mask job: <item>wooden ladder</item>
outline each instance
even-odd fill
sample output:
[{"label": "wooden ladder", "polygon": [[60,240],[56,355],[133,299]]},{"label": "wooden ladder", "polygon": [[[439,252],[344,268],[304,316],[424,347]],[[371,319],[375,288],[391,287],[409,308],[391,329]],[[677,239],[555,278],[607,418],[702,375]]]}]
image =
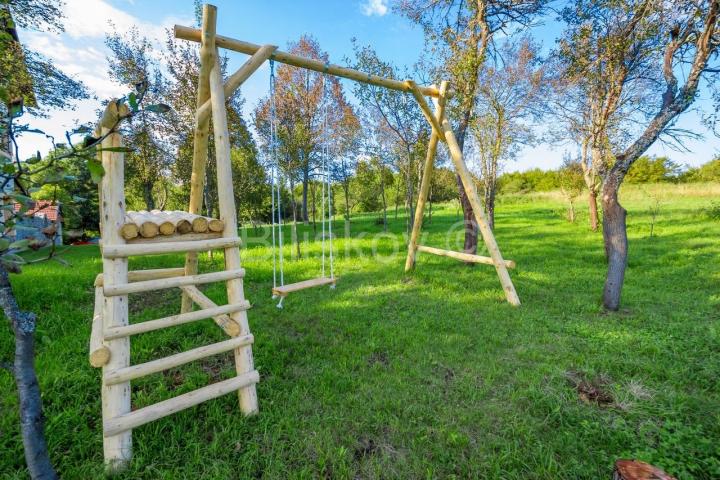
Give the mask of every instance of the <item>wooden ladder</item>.
[{"label": "wooden ladder", "polygon": [[[276,47],[269,46],[256,53],[223,85],[219,56],[215,44],[216,8],[205,4],[203,12],[203,32],[189,214],[200,214],[207,158],[209,118],[213,120],[216,158],[219,213],[223,231],[187,235],[175,234],[164,237],[125,239],[121,231],[126,219],[124,185],[124,157],[120,132],[111,130],[119,117],[128,113],[124,104],[110,102],[95,133],[104,138],[100,155],[105,172],[100,185],[101,246],[103,271],[95,280],[95,306],[90,342],[90,364],[102,368],[102,406],[104,457],[110,471],[122,469],[132,457],[132,429],[203,402],[234,391],[238,392],[241,411],[246,415],[258,413],[258,404],[255,386],[260,377],[254,366],[252,350],[253,337],[248,329],[247,310],[251,307],[244,297],[243,282],[245,272],[241,264],[230,158],[230,147],[225,106],[225,99],[270,56]],[[131,381],[213,355],[234,351],[236,376],[149,406],[133,410],[131,404]],[[226,340],[136,365],[130,365],[130,340],[132,336],[210,318],[230,337]],[[179,314],[139,323],[129,324],[128,296],[133,294],[177,287],[182,293],[182,306]],[[128,257],[166,254],[185,253],[186,267],[128,271]],[[224,255],[224,270],[216,272],[198,274],[197,251],[221,250]],[[227,305],[217,305],[196,287],[213,282],[226,282]]]}]

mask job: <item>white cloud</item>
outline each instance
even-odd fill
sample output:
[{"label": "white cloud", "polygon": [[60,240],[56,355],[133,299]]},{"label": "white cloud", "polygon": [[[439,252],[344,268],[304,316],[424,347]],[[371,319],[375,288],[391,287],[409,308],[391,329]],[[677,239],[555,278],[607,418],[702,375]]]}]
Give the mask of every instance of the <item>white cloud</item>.
[{"label": "white cloud", "polygon": [[383,16],[388,13],[387,0],[366,0],[366,3],[362,5],[363,14],[367,16],[371,16],[375,15],[379,16]]},{"label": "white cloud", "polygon": [[[176,24],[193,25],[194,19],[168,16],[157,22],[147,22],[111,5],[105,0],[65,0],[64,19],[65,32],[60,35],[46,32],[20,31],[20,40],[31,49],[45,55],[62,71],[73,78],[82,81],[97,98],[80,102],[76,106],[76,110],[55,110],[47,112],[50,118],[42,119],[28,119],[34,127],[39,128],[59,138],[63,137],[65,131],[71,129],[80,123],[95,120],[101,101],[127,93],[127,88],[112,81],[108,76],[107,56],[111,53],[104,44],[106,34],[113,32],[110,21],[121,35],[135,26],[159,48],[163,48],[166,37],[166,30]],[[20,141],[21,150],[45,152],[50,147],[35,136],[28,136]]]}]

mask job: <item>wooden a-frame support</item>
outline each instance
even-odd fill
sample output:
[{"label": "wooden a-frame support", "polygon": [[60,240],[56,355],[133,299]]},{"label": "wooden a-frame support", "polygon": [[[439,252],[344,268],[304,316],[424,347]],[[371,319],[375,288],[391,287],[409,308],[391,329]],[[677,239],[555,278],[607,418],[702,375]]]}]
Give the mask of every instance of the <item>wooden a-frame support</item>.
[{"label": "wooden a-frame support", "polygon": [[[445,113],[445,106],[447,99],[448,83],[444,81],[440,85],[438,97],[434,99],[435,111],[431,110],[419,88],[412,81],[406,81],[432,129],[425,161],[419,194],[415,212],[413,227],[408,244],[408,250],[405,267],[406,272],[414,268],[418,251],[451,257],[465,262],[482,263],[494,265],[508,302],[515,306],[520,306],[520,301],[507,269],[515,266],[514,262],[504,260],[502,256],[492,231],[486,220],[484,210],[471,175],[464,160],[462,152],[458,144]],[[471,205],[484,242],[490,254],[489,258],[483,256],[440,249],[418,244],[424,215],[424,209],[430,188],[438,144],[441,140],[445,142],[456,171],[460,178]]]}]

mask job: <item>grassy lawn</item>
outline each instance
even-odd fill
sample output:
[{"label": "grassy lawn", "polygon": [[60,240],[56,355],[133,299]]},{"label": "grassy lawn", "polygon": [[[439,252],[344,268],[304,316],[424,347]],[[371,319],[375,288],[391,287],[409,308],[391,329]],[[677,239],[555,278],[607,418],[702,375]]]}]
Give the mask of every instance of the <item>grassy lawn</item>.
[{"label": "grassy lawn", "polygon": [[[605,273],[601,234],[589,232],[583,204],[577,224],[565,222],[563,201],[555,194],[500,199],[496,235],[504,256],[518,263],[511,275],[524,305],[516,309],[507,304],[492,266],[468,267],[453,260],[421,254],[414,274],[404,275],[405,217],[391,218],[390,234],[379,237],[375,214],[353,218],[350,237],[337,239],[336,271],[341,278],[336,291],[320,288],[290,295],[281,311],[270,298],[272,271],[269,249],[260,243],[261,232],[247,231],[245,293],[255,307],[248,314],[255,339],[254,356],[262,378],[258,388],[261,415],[244,419],[232,394],[134,430],[134,461],[122,478],[420,478],[587,479],[610,478],[613,462],[621,456],[650,461],[680,478],[720,478],[720,221],[710,219],[704,211],[720,194],[720,185],[628,187],[622,197],[629,214],[630,257],[621,313],[605,314],[598,303]],[[102,268],[96,246],[73,247],[66,256],[70,269],[55,262],[31,266],[12,279],[22,307],[39,313],[37,364],[47,420],[46,431],[52,458],[63,478],[98,478],[103,471],[99,372],[88,365],[87,351],[93,304],[93,278]],[[141,407],[231,376],[235,370],[229,353],[133,382],[133,406]],[[133,364],[222,339],[224,334],[209,320],[133,337]],[[0,368],[0,478],[25,478],[14,383],[8,370]],[[457,249],[461,238],[455,206],[435,207],[424,244]],[[171,314],[179,309],[179,294],[172,290],[130,297],[132,322]],[[318,275],[320,244],[303,243],[303,260],[286,262],[286,283]],[[131,268],[180,266],[180,256],[159,256],[131,262]],[[0,338],[0,361],[12,361],[13,345],[9,325],[3,320]],[[654,237],[649,238],[651,197],[654,191],[661,201]],[[204,271],[220,269],[219,256],[202,258]],[[210,297],[223,302],[223,285],[205,288]],[[600,402],[595,401],[592,389],[600,390]],[[341,221],[334,228],[342,236]]]}]

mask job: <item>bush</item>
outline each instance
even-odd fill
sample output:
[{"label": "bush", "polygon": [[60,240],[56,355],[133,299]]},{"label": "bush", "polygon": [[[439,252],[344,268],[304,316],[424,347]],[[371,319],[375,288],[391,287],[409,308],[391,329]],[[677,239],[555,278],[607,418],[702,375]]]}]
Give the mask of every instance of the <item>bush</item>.
[{"label": "bush", "polygon": [[705,212],[709,218],[716,220],[720,220],[720,202],[715,201],[717,202],[711,202],[710,206],[705,210]]}]

